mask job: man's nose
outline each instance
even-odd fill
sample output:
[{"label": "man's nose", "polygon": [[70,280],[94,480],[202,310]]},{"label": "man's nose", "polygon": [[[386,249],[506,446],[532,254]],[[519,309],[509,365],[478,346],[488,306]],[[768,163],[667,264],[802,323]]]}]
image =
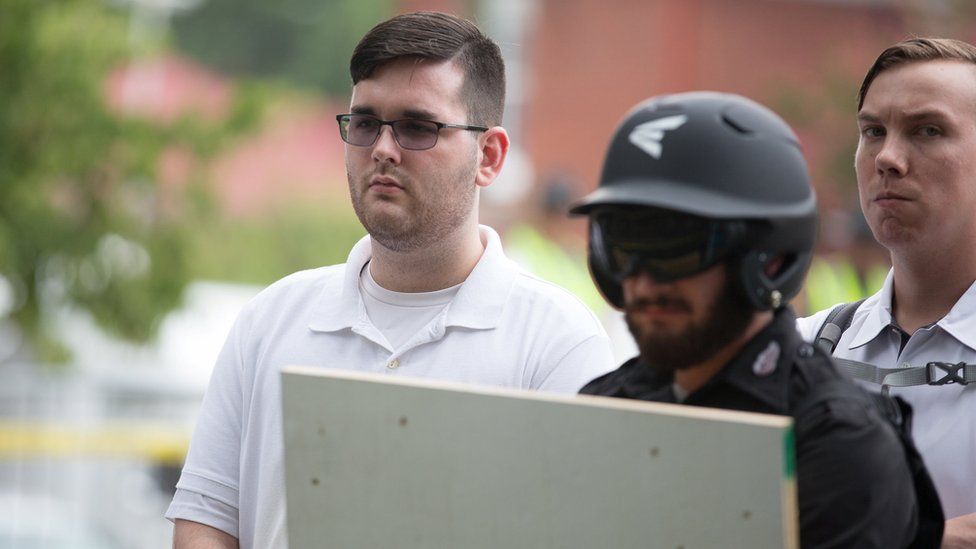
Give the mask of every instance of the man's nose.
[{"label": "man's nose", "polygon": [[632,295],[644,295],[653,293],[663,287],[670,285],[670,282],[661,282],[657,280],[650,274],[646,270],[638,268],[636,272],[623,279],[623,286],[626,292]]},{"label": "man's nose", "polygon": [[907,173],[908,167],[907,157],[903,140],[899,139],[896,136],[890,135],[885,138],[875,159],[876,169],[880,175],[887,175],[903,176]]},{"label": "man's nose", "polygon": [[399,145],[395,138],[393,130],[391,126],[381,126],[376,140],[372,147],[372,157],[375,162],[389,162],[395,165],[399,165],[401,158],[401,150]]}]

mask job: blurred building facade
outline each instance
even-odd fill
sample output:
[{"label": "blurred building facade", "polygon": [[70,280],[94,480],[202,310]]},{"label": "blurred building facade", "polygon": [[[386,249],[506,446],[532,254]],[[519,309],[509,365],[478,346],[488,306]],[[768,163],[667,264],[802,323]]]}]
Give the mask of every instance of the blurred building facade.
[{"label": "blurred building facade", "polygon": [[[837,155],[851,154],[841,163],[848,173],[848,186],[853,180],[853,145],[857,135],[854,119],[856,89],[864,73],[883,48],[912,34],[925,34],[940,25],[932,17],[950,18],[946,2],[917,2],[890,0],[599,0],[539,0],[538,22],[527,46],[531,79],[525,112],[525,145],[539,174],[559,170],[574,175],[584,188],[576,189],[581,195],[596,184],[609,135],[627,110],[641,100],[654,95],[700,89],[738,93],[759,101],[778,111],[797,129],[811,165],[822,206],[829,208],[847,206],[835,187]],[[962,25],[950,32],[955,38],[973,40],[976,30]]]},{"label": "blurred building facade", "polygon": [[[394,3],[396,11],[441,10],[471,17],[499,41],[508,64],[508,101],[505,124],[513,136],[513,154],[498,186],[487,195],[488,217],[509,218],[491,208],[522,214],[523,209],[537,206],[525,196],[546,192],[535,188],[555,174],[574,182],[573,194],[580,197],[596,185],[607,141],[617,123],[634,104],[653,95],[700,89],[738,93],[760,101],[783,115],[797,130],[811,165],[822,208],[850,208],[853,185],[854,94],[865,70],[885,46],[906,36],[932,32],[968,40],[976,39],[972,9],[952,8],[953,2],[914,0],[487,0],[401,0]],[[213,174],[219,200],[230,213],[257,214],[276,205],[276,196],[306,197],[341,196],[345,186],[341,145],[331,115],[344,109],[346,97],[302,101],[272,114],[260,131],[214,161]],[[225,111],[230,80],[176,55],[153,61],[140,61],[112,76],[107,86],[111,100],[122,111],[167,121],[186,111],[213,118]],[[175,153],[160,170],[161,179],[178,180],[183,157]]]}]

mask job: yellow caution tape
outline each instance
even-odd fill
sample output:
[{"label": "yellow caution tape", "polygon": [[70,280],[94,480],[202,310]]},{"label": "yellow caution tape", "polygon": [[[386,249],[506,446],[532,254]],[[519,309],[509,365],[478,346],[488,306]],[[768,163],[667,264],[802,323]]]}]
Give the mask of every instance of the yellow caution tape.
[{"label": "yellow caution tape", "polygon": [[189,431],[171,425],[131,421],[93,424],[76,424],[28,421],[0,420],[0,460],[13,460],[42,457],[68,457],[87,456],[111,458],[131,458],[148,459],[163,465],[181,466],[189,444]]}]

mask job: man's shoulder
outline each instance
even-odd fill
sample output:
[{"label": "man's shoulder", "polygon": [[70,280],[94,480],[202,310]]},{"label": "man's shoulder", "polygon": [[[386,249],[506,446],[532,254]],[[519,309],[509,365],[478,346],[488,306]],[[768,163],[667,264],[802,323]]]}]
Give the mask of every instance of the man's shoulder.
[{"label": "man's shoulder", "polygon": [[881,291],[858,301],[837,303],[825,309],[806,317],[797,318],[796,323],[796,327],[802,338],[806,341],[812,342],[831,313],[847,305],[856,305],[856,309],[854,310],[848,326],[855,326],[862,322],[867,312],[881,306]]},{"label": "man's shoulder", "polygon": [[599,320],[589,307],[577,296],[565,288],[541,278],[519,267],[513,284],[512,295],[516,303],[529,308],[539,308],[548,309],[575,321],[585,318],[599,325]]},{"label": "man's shoulder", "polygon": [[[886,310],[891,310],[894,299],[894,270],[890,270],[887,276],[879,289],[861,300],[850,325],[856,330],[868,317],[881,318],[887,315]],[[797,319],[797,328],[804,340],[810,341],[814,339],[830,312],[849,302],[841,302],[806,317]],[[976,297],[976,283],[974,283],[973,288]],[[880,312],[882,314],[875,314],[871,311]]]},{"label": "man's shoulder", "polygon": [[809,436],[814,437],[831,436],[834,431],[873,429],[887,430],[886,422],[879,402],[851,379],[839,370],[833,359],[820,349],[813,345],[813,351],[809,356],[796,359],[793,367],[789,390],[790,414],[796,420],[798,436]]},{"label": "man's shoulder", "polygon": [[[914,477],[916,464],[909,461],[914,448],[902,434],[902,420],[909,411],[897,401],[868,393],[836,369],[832,359],[819,349],[796,361],[790,389],[790,414],[794,419],[801,522],[801,538],[806,546],[834,545],[837,524],[850,524],[853,529],[870,528],[861,534],[863,539],[874,538],[886,540],[878,546],[891,546],[912,538],[915,529],[913,517],[917,511]],[[843,509],[851,498],[864,498],[866,494],[873,494],[864,508],[861,519],[852,521]]]},{"label": "man's shoulder", "polygon": [[601,396],[610,396],[626,398],[633,398],[625,388],[634,380],[635,374],[639,374],[641,368],[647,368],[640,361],[639,357],[633,357],[624,363],[618,368],[590,381],[580,390],[580,394],[585,394]]},{"label": "man's shoulder", "polygon": [[299,271],[282,278],[262,290],[248,305],[248,309],[286,308],[289,306],[306,304],[334,287],[337,291],[341,287],[345,273],[345,264],[333,265]]},{"label": "man's shoulder", "polygon": [[838,303],[831,307],[806,317],[798,317],[796,321],[796,326],[797,330],[804,341],[813,341],[817,333],[831,311],[838,306],[843,305],[843,303]]}]

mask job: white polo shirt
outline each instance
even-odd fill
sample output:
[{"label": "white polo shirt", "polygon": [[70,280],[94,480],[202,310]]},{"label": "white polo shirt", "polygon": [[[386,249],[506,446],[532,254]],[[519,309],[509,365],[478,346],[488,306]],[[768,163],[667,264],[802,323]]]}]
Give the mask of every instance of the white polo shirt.
[{"label": "white polo shirt", "polygon": [[270,286],[245,307],[230,333],[215,366],[173,502],[165,515],[171,520],[179,518],[207,524],[238,537],[242,548],[269,548],[286,546],[280,367],[287,365],[306,365],[359,370],[393,376],[428,377],[470,383],[567,393],[575,393],[587,382],[615,367],[608,337],[594,314],[566,290],[528,274],[503,254],[498,234],[483,225],[480,232],[486,250],[449,305],[400,347],[393,350],[368,317],[360,291],[360,273],[371,255],[369,236],[357,243],[344,264],[296,273]]},{"label": "white polo shirt", "polygon": [[[890,393],[904,398],[914,408],[913,435],[938,490],[947,519],[976,512],[976,384],[964,385],[952,384],[940,386],[892,387]],[[834,353],[836,357],[856,360],[887,368],[900,367],[905,363],[922,368],[929,362],[976,363],[976,281],[961,297],[945,316],[933,325],[919,329],[910,337],[902,351],[900,329],[894,325],[891,310],[893,283],[893,273],[889,272],[882,289],[864,302],[855,313],[851,325],[843,334]],[[799,331],[806,340],[812,341],[830,309],[797,321]],[[879,392],[880,386],[863,382],[863,386]]]}]

